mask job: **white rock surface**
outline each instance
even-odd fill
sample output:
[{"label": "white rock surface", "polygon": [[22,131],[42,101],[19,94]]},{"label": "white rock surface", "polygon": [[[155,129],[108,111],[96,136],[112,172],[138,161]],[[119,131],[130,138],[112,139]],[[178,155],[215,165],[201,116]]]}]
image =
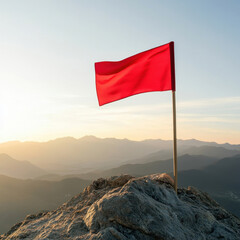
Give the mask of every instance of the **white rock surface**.
[{"label": "white rock surface", "polygon": [[134,178],[128,175],[119,176],[106,179],[99,179],[95,181],[80,194],[54,211],[45,212],[34,215],[27,216],[24,221],[14,226],[9,232],[4,235],[0,236],[0,239],[80,239],[93,240],[97,239],[110,240],[118,239],[121,240],[175,240],[209,240],[213,239],[236,240],[240,240],[240,220],[222,208],[206,194],[194,188],[182,189],[178,189],[178,196],[173,189],[173,180],[166,174],[155,174],[139,178]]}]

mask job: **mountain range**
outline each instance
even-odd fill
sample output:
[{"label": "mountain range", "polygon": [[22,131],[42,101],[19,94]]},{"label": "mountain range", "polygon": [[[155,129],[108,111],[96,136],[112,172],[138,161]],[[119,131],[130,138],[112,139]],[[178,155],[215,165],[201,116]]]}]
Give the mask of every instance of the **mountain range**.
[{"label": "mountain range", "polygon": [[[85,174],[79,174],[79,177],[85,179],[95,179],[101,177],[107,177],[124,174],[129,174],[133,176],[142,176],[150,174],[158,173],[163,172],[171,172],[173,169],[173,162],[172,158],[167,160],[162,160],[151,162],[139,164],[126,164],[122,165],[119,167],[106,170],[89,172]],[[186,154],[179,157],[178,158],[178,171],[193,169],[200,169],[217,161],[218,159],[216,158],[199,155],[190,155]]]},{"label": "mountain range", "polygon": [[[104,138],[106,139],[99,138],[92,136],[86,136],[82,138],[76,139],[71,137],[61,138],[45,142],[20,142],[16,141],[12,142],[8,142],[0,144],[0,152],[8,155],[15,159],[23,161],[27,161],[48,172],[58,174],[73,174],[84,173],[96,170],[103,170],[120,166],[127,163],[141,163],[169,159],[172,155],[172,141],[158,139],[154,140],[133,141],[126,139]],[[221,158],[235,155],[240,153],[240,145],[220,144],[212,142],[205,142],[192,139],[193,140],[178,140],[178,149],[179,155],[187,154],[196,155],[205,155],[211,157],[216,157]]]},{"label": "mountain range", "polygon": [[128,159],[137,158],[141,156],[158,150],[159,148],[150,144],[146,144],[143,142],[137,142],[124,139],[121,140],[117,139],[102,139],[91,136],[87,136],[80,139],[75,139],[70,137],[58,139],[46,142],[9,142],[0,144],[0,153],[5,153],[18,160],[26,160],[39,167],[47,171],[62,173],[84,172],[97,169],[115,166]]},{"label": "mountain range", "polygon": [[27,161],[19,161],[14,159],[8,155],[6,154],[0,154],[0,174],[5,175],[11,177],[23,179],[30,178],[32,178],[44,175],[46,174],[46,171],[43,170]]},{"label": "mountain range", "polygon": [[198,187],[198,188],[207,192],[216,200],[220,203],[227,209],[236,215],[240,217],[240,178],[239,174],[240,164],[240,154],[232,157],[222,159],[211,165],[207,166],[200,170],[193,170],[183,171],[179,172],[179,185],[182,186],[189,186],[189,185]]},{"label": "mountain range", "polygon": [[19,221],[22,221],[25,215],[38,212],[42,210],[50,210],[56,208],[58,205],[63,203],[68,200],[73,196],[83,190],[84,187],[88,185],[91,181],[79,179],[80,178],[72,178],[65,179],[61,181],[49,181],[31,180],[33,179],[25,180],[17,179],[1,175],[0,176],[0,233],[6,232],[12,225]]},{"label": "mountain range", "polygon": [[[205,156],[214,158],[219,159],[226,157],[236,156],[234,155],[240,154],[240,150],[231,149],[227,149],[223,147],[219,146],[212,146],[204,145],[202,146],[188,146],[180,147],[178,150],[178,156],[189,154],[190,155],[203,155]],[[152,162],[160,160],[165,160],[171,158],[173,154],[171,149],[167,149],[165,150],[161,150],[147,155],[140,158],[135,159],[127,161],[126,163],[145,163]]]},{"label": "mountain range", "polygon": [[[142,176],[157,173],[167,172],[171,174],[173,168],[172,163],[172,145],[172,141],[156,140],[132,141],[125,139],[103,139],[90,136],[79,139],[63,138],[43,143],[31,142],[10,142],[0,144],[0,232],[4,232],[12,225],[23,218],[27,214],[37,212],[44,209],[51,210],[69,199],[81,190],[94,179],[124,174],[129,174],[135,176]],[[239,145],[209,143],[195,140],[178,140],[178,156],[179,186],[187,187],[191,185],[207,192],[216,200],[235,215],[240,216],[240,180],[238,172],[240,168],[240,156]]]}]

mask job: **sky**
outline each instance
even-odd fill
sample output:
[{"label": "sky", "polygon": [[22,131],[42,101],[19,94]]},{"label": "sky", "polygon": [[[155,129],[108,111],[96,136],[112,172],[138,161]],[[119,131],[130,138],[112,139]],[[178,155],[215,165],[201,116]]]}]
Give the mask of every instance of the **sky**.
[{"label": "sky", "polygon": [[172,139],[172,98],[170,91],[146,93],[138,95],[100,107],[98,105],[95,86],[94,62],[103,61],[117,61],[146,50],[162,45],[171,41],[175,42],[176,90],[177,108],[177,138],[182,139],[195,139],[225,143],[240,144],[240,60],[240,33],[239,29],[240,17],[240,0],[203,0],[199,1],[185,0],[120,0],[35,0],[0,0],[0,142],[16,140],[25,141],[44,141],[66,136],[81,137],[85,135],[94,135],[100,137],[128,138],[134,140],[151,138]]}]

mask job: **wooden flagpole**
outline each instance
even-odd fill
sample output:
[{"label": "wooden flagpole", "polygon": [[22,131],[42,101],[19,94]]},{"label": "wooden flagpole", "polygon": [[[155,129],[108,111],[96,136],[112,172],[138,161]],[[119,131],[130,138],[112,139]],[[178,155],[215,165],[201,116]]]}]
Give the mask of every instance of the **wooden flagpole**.
[{"label": "wooden flagpole", "polygon": [[174,173],[174,188],[177,194],[177,144],[176,127],[176,104],[175,91],[172,91],[172,96],[173,112],[173,157]]}]

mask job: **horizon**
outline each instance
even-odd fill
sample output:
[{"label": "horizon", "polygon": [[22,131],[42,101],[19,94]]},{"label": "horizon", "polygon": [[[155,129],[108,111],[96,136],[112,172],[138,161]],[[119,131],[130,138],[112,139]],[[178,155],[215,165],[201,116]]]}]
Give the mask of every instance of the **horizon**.
[{"label": "horizon", "polygon": [[172,139],[172,106],[171,91],[139,94],[101,107],[98,106],[95,84],[94,62],[103,61],[117,61],[170,42],[175,41],[176,95],[177,119],[177,139],[198,139],[223,143],[240,144],[240,83],[238,79],[239,72],[240,36],[238,22],[240,22],[240,2],[232,0],[230,4],[223,0],[201,1],[160,1],[152,0],[151,3],[141,0],[114,2],[107,0],[97,1],[58,0],[33,2],[28,0],[18,1],[0,1],[0,30],[3,37],[0,39],[1,65],[0,78],[2,82],[0,90],[0,143],[17,139],[21,141],[44,141],[65,136],[97,135],[103,137],[112,137],[134,139]]},{"label": "horizon", "polygon": [[[77,136],[79,137],[71,136],[64,136],[50,139],[42,140],[16,140],[18,139],[8,141],[0,142],[0,144],[11,143],[15,142],[24,143],[46,143],[57,140],[63,139],[67,139],[67,138],[71,139],[78,140],[85,138],[95,138],[104,140],[105,139],[109,139],[126,140],[131,141],[140,142],[148,140],[153,140],[170,141],[174,141],[171,139],[153,138],[137,139],[133,139],[125,137],[126,138],[110,137],[112,136],[107,137],[103,137],[94,135],[84,135],[82,136]],[[177,141],[196,141],[210,143],[225,144],[236,145],[240,145],[240,143],[221,142],[203,140],[201,139],[190,138],[188,139],[177,139]]]}]

